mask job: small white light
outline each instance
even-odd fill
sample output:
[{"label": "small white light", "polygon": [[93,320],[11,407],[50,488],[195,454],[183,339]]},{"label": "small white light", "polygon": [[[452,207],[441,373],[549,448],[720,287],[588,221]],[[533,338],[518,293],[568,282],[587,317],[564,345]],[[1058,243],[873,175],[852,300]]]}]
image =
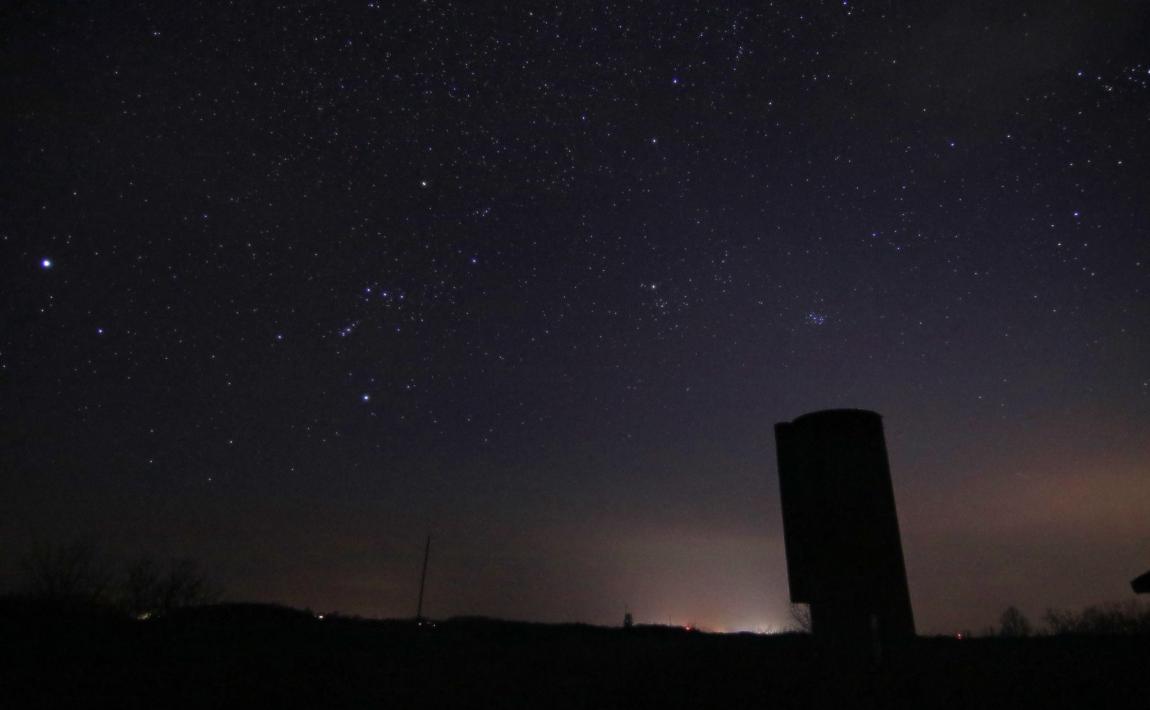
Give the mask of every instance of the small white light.
[{"label": "small white light", "polygon": [[53,261],[48,258],[43,258],[41,262],[41,267],[44,269],[49,269],[53,267]]}]

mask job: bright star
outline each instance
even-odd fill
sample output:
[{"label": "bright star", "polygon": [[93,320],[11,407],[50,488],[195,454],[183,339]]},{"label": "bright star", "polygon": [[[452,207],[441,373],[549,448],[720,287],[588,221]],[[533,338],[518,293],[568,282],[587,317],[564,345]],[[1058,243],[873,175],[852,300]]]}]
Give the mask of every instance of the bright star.
[{"label": "bright star", "polygon": [[41,262],[41,267],[44,269],[49,269],[53,267],[53,261],[48,258],[43,258]]}]

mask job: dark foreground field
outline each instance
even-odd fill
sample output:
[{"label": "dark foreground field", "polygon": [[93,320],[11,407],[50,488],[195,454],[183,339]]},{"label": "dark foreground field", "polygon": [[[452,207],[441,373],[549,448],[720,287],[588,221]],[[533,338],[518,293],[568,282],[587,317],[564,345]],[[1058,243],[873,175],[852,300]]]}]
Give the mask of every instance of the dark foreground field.
[{"label": "dark foreground field", "polygon": [[227,707],[466,707],[603,708],[626,707],[887,708],[986,707],[1150,708],[1150,638],[921,639],[878,668],[853,667],[819,658],[807,636],[714,635],[659,628],[614,629],[459,620],[420,629],[409,623],[315,619],[303,612],[236,606],[187,612],[171,618],[138,622],[111,615],[74,614],[9,604],[0,615],[0,707],[118,708]]}]

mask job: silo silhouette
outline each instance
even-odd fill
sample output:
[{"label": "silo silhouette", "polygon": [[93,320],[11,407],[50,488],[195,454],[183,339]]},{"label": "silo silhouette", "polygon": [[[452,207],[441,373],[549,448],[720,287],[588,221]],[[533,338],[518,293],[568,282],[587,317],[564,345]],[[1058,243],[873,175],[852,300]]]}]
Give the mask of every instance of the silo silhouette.
[{"label": "silo silhouette", "polygon": [[843,409],[814,412],[775,426],[788,574],[792,602],[810,604],[812,632],[817,639],[838,645],[879,644],[913,637],[915,632],[881,416],[872,411]]}]

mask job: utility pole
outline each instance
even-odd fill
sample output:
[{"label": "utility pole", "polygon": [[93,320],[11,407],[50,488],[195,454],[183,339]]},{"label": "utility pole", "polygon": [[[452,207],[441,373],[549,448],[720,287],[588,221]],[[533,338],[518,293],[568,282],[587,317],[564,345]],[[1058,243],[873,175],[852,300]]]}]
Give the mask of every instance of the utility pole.
[{"label": "utility pole", "polygon": [[421,577],[418,599],[416,619],[417,623],[422,623],[423,619],[422,613],[422,609],[428,562],[430,549],[431,535],[428,534],[426,541]]}]

